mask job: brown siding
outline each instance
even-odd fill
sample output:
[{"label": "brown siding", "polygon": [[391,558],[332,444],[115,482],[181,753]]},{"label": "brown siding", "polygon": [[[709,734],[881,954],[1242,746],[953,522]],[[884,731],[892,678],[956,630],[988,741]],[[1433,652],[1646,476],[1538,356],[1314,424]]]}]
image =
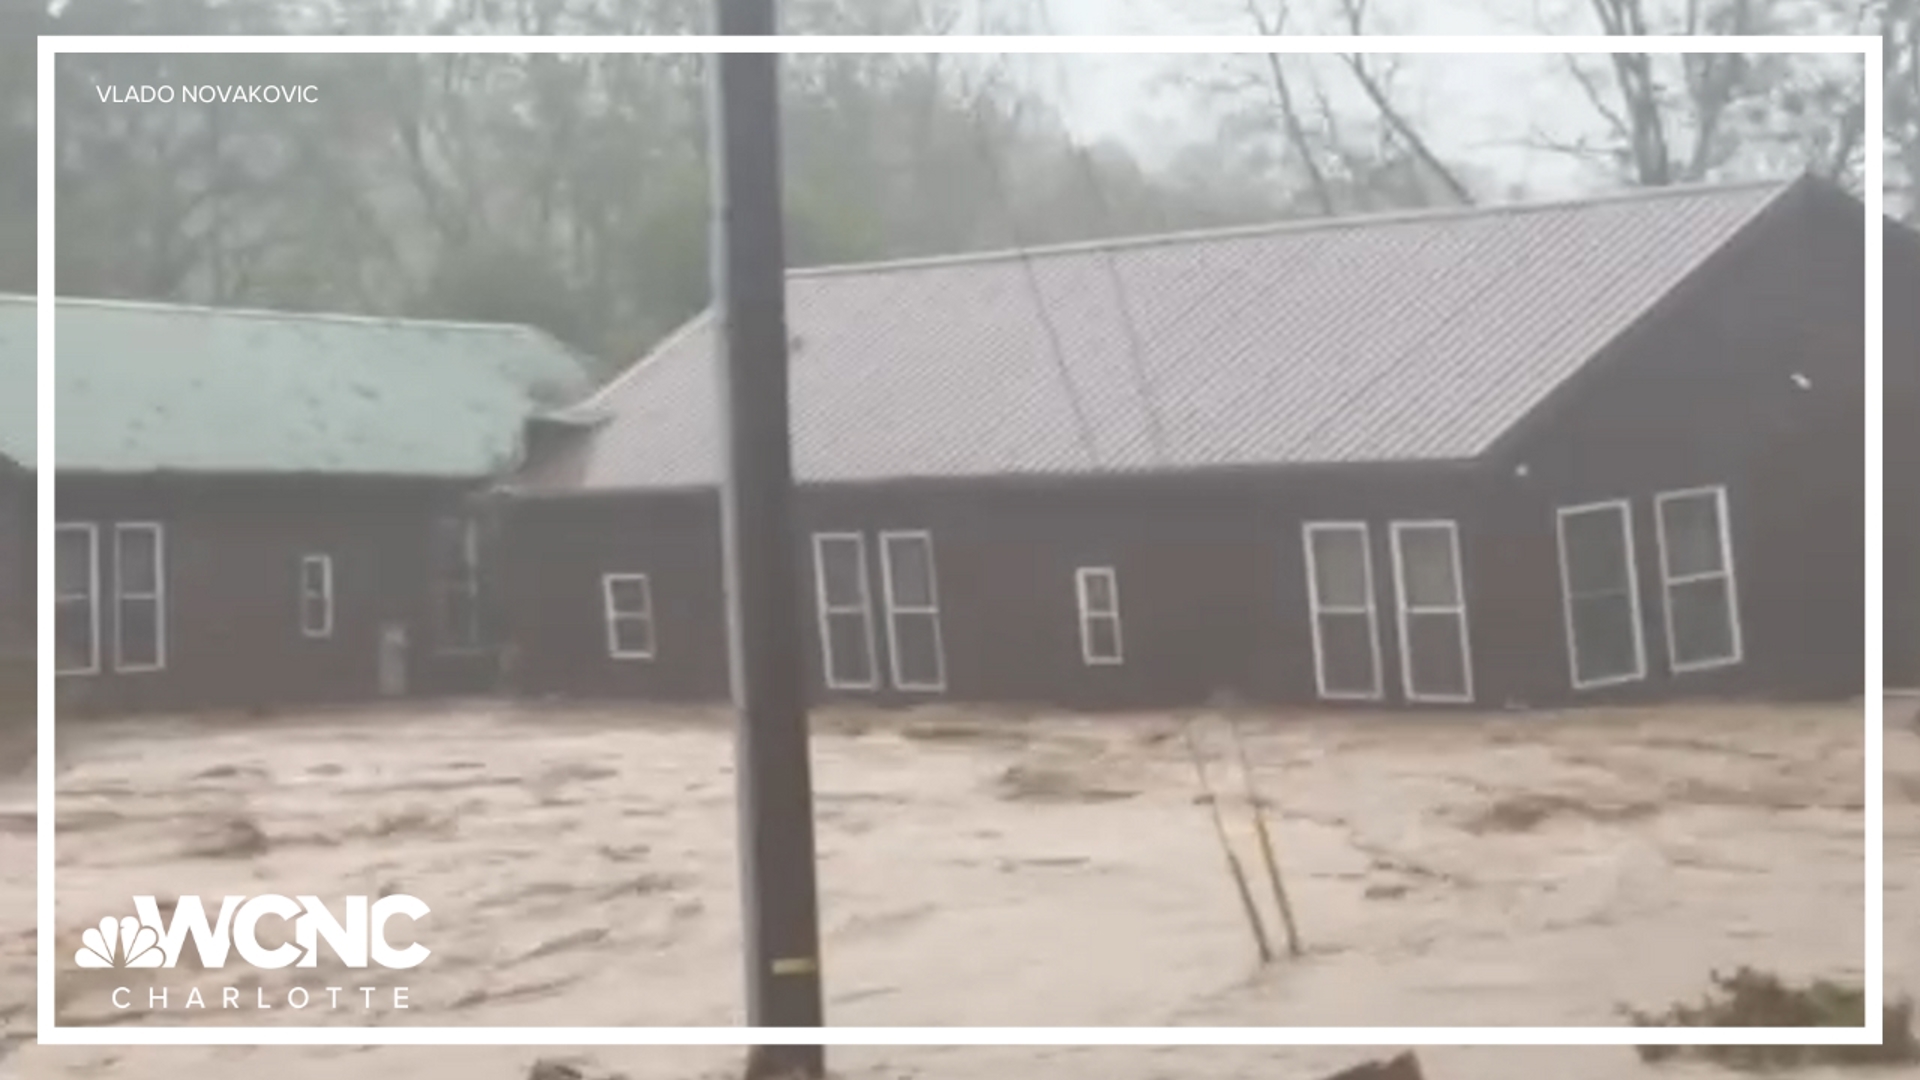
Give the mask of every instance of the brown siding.
[{"label": "brown siding", "polygon": [[[63,476],[57,481],[58,520],[99,527],[102,674],[70,677],[62,690],[101,708],[120,710],[269,706],[372,698],[378,693],[377,654],[380,625],[396,620],[409,625],[416,661],[410,677],[415,690],[432,688],[427,658],[429,517],[452,496],[445,488],[383,483],[96,479]],[[164,525],[167,645],[165,671],[117,675],[112,670],[113,603],[112,527],[115,522],[158,522]],[[333,557],[334,626],[331,638],[309,639],[301,634],[297,607],[299,562],[306,553]]]},{"label": "brown siding", "polygon": [[[822,692],[807,532],[857,530],[868,537],[872,595],[879,597],[876,541],[881,529],[916,529],[934,534],[949,699],[1115,707],[1197,704],[1219,689],[1270,702],[1310,703],[1316,691],[1300,532],[1305,520],[1356,519],[1370,523],[1387,700],[1401,699],[1387,521],[1447,517],[1460,525],[1479,705],[1532,706],[1697,694],[1857,695],[1864,667],[1864,506],[1863,221],[1857,204],[1812,186],[1783,201],[1653,311],[1474,469],[1432,465],[1279,470],[1259,476],[1186,475],[1114,481],[908,483],[804,490],[801,502],[805,666]],[[716,698],[727,692],[717,507],[710,495],[535,499],[514,506],[506,565],[528,687],[542,692]],[[1555,507],[1619,498],[1632,501],[1648,677],[1640,683],[1578,693],[1571,690],[1555,531]],[[1669,676],[1653,500],[1658,492],[1721,484],[1727,486],[1745,662],[1715,671]],[[598,574],[609,569],[652,574],[661,653],[654,662],[609,662],[600,617]],[[1117,568],[1128,659],[1120,668],[1086,668],[1079,657],[1072,574],[1082,564]],[[1889,363],[1917,359],[1913,306],[1890,303]],[[876,626],[880,668],[886,670],[884,626]],[[1903,516],[1920,538],[1920,511]]]},{"label": "brown siding", "polygon": [[1885,229],[1883,311],[1885,375],[1884,441],[1885,445],[1884,502],[1884,659],[1886,680],[1891,686],[1920,687],[1920,485],[1914,478],[1920,475],[1920,236],[1891,223]]},{"label": "brown siding", "polygon": [[[1441,518],[1459,522],[1473,636],[1481,615],[1471,595],[1498,570],[1478,554],[1487,551],[1477,508],[1489,499],[1486,482],[1461,470],[1428,470],[1395,474],[1305,471],[1283,477],[1166,479],[1043,486],[894,485],[882,488],[813,489],[802,494],[798,544],[806,613],[797,634],[816,698],[827,698],[815,612],[810,539],[813,532],[861,532],[867,539],[877,663],[884,677],[889,662],[878,544],[886,529],[931,532],[938,575],[947,689],[944,698],[1099,708],[1190,705],[1225,690],[1259,701],[1306,703],[1316,698],[1301,529],[1310,520],[1364,520],[1371,527],[1384,689],[1390,702],[1401,698],[1388,527],[1390,520]],[[529,501],[513,507],[506,568],[523,689],[533,693],[715,700],[728,691],[717,504],[710,496],[664,495],[618,499]],[[601,616],[599,575],[613,571],[650,574],[659,646],[651,662],[609,659]],[[1088,667],[1081,658],[1073,573],[1080,566],[1111,566],[1117,571],[1126,663],[1116,667]],[[1502,701],[1505,660],[1475,643],[1480,701]],[[922,696],[881,691],[877,699],[907,703]]]},{"label": "brown siding", "polygon": [[[1607,350],[1576,397],[1550,412],[1498,464],[1528,469],[1507,525],[1503,610],[1533,609],[1535,594],[1559,595],[1553,508],[1620,497],[1632,500],[1648,671],[1647,682],[1576,694],[1581,699],[1745,693],[1842,695],[1861,692],[1864,663],[1864,454],[1863,221],[1856,204],[1831,205],[1819,191],[1786,205],[1712,263],[1667,307]],[[1744,640],[1744,662],[1734,668],[1669,676],[1653,497],[1660,491],[1726,484]],[[1569,695],[1564,623],[1556,607],[1554,619],[1532,628],[1516,617],[1495,622],[1527,633],[1537,661],[1523,666],[1526,701],[1552,701]],[[1503,647],[1518,656],[1526,643],[1515,639]],[[1807,391],[1794,386],[1796,373],[1812,380]]]},{"label": "brown siding", "polygon": [[0,462],[0,723],[31,721],[34,684],[35,599],[34,492],[32,476]]},{"label": "brown siding", "polygon": [[32,652],[34,632],[35,576],[33,533],[35,503],[32,476],[0,463],[0,662]]}]

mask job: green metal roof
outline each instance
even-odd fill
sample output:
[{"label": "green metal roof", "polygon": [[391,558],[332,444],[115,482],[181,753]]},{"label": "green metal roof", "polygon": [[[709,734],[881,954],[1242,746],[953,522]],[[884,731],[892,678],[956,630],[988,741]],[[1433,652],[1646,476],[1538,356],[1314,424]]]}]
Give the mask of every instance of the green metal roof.
[{"label": "green metal roof", "polygon": [[[544,408],[572,401],[590,386],[587,367],[577,355],[545,333],[523,327],[203,308],[128,302],[61,299],[56,316],[56,462],[61,471],[110,472],[315,473],[372,476],[480,477],[512,464],[526,418]],[[33,465],[35,309],[31,297],[0,297],[0,453]]]},{"label": "green metal roof", "polygon": [[35,312],[31,299],[0,295],[0,457],[31,469],[35,460],[36,402],[36,331]]}]

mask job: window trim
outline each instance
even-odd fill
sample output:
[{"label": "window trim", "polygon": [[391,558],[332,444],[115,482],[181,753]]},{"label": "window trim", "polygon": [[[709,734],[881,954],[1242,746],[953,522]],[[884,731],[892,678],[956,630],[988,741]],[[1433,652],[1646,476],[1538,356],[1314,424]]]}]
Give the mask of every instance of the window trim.
[{"label": "window trim", "polygon": [[[654,616],[654,606],[649,574],[638,572],[604,572],[601,577],[602,609],[608,657],[614,660],[632,660],[653,661],[657,653],[657,626]],[[620,645],[619,627],[622,622],[638,622],[646,624],[646,649],[623,649]],[[616,605],[616,584],[639,582],[643,606],[639,612],[619,610]]]},{"label": "window trim", "polygon": [[[1744,646],[1726,486],[1719,484],[1662,492],[1655,495],[1655,519],[1661,581],[1663,614],[1669,670],[1675,675],[1740,665],[1744,658]],[[1730,656],[1683,662],[1678,659],[1673,619],[1673,590],[1675,586],[1719,579],[1726,580],[1726,611],[1729,619],[1732,651]],[[1713,498],[1722,564],[1720,570],[1674,577],[1669,570],[1669,551],[1664,510],[1668,503],[1703,497]]]},{"label": "window trim", "polygon": [[[329,553],[313,553],[302,556],[300,561],[299,594],[299,609],[298,616],[302,637],[311,640],[330,639],[334,634],[335,616],[333,561]],[[308,604],[311,599],[321,601],[324,619],[317,628],[308,623]],[[308,569],[313,566],[321,567],[320,588],[317,593],[309,590]]]},{"label": "window trim", "polygon": [[[822,650],[823,676],[827,689],[837,691],[873,691],[879,688],[879,673],[865,537],[861,532],[814,532],[811,539],[814,561],[815,606]],[[867,680],[855,682],[836,679],[831,621],[834,616],[860,615],[866,654]],[[851,542],[855,554],[860,597],[858,605],[832,604],[828,594],[824,550],[828,542]]]},{"label": "window trim", "polygon": [[[439,524],[452,524],[459,529],[462,557],[457,567],[461,572],[457,577],[445,573],[450,567],[436,566],[433,571],[436,575],[434,586],[435,612],[434,619],[435,651],[445,657],[468,657],[484,655],[488,650],[486,626],[482,606],[484,592],[480,542],[480,521],[472,514],[447,514],[440,517]],[[455,643],[449,613],[449,598],[457,593],[469,598],[471,641]]]},{"label": "window trim", "polygon": [[[1110,566],[1082,566],[1075,570],[1075,584],[1082,660],[1084,666],[1123,666],[1125,656],[1122,615],[1115,568]],[[1113,653],[1104,656],[1096,654],[1091,628],[1095,620],[1111,621],[1113,629]],[[1096,611],[1091,604],[1089,583],[1096,578],[1105,578],[1111,603],[1110,610]]]},{"label": "window trim", "polygon": [[[1444,704],[1470,704],[1475,700],[1473,655],[1458,522],[1448,519],[1393,520],[1390,524],[1390,545],[1392,553],[1396,612],[1403,694],[1408,702]],[[1417,615],[1452,615],[1455,621],[1463,666],[1463,692],[1459,694],[1416,692],[1409,634],[1410,618]],[[1406,588],[1406,571],[1401,538],[1404,531],[1443,530],[1449,542],[1452,572],[1456,602],[1451,605],[1411,605]]]},{"label": "window trim", "polygon": [[[1556,507],[1556,544],[1562,593],[1566,651],[1570,683],[1573,690],[1581,691],[1644,681],[1648,674],[1632,505],[1629,499],[1620,498]],[[1579,675],[1574,610],[1567,556],[1565,521],[1569,517],[1603,511],[1616,512],[1625,555],[1626,585],[1630,605],[1636,667],[1633,672],[1582,681]]]},{"label": "window trim", "polygon": [[[921,693],[945,693],[947,686],[937,569],[931,533],[925,530],[883,530],[878,534],[881,552],[883,595],[886,612],[891,686],[895,691]],[[902,615],[924,615],[932,618],[936,673],[935,681],[924,683],[909,683],[902,678],[898,645],[898,617]],[[901,605],[896,601],[893,574],[892,545],[897,541],[916,541],[925,546],[928,575],[928,600],[927,604]]]},{"label": "window trim", "polygon": [[[166,670],[168,657],[166,624],[168,604],[166,586],[165,531],[163,523],[151,521],[115,522],[113,528],[114,600],[114,669],[116,673],[129,674],[160,672]],[[124,609],[129,600],[137,602],[153,602],[155,610],[154,662],[150,664],[129,664],[124,659]],[[122,537],[129,533],[149,533],[153,539],[154,589],[151,593],[127,593],[125,586]]]},{"label": "window trim", "polygon": [[[56,635],[54,663],[56,677],[97,675],[101,671],[103,656],[101,626],[100,549],[98,524],[84,522],[55,524],[55,582],[54,586]],[[89,631],[89,658],[85,667],[60,667],[57,627],[59,607],[67,600],[78,600],[78,596],[62,594],[59,589],[57,559],[61,533],[81,534],[87,538],[87,566],[88,590],[85,597],[88,603]]]},{"label": "window trim", "polygon": [[[1302,527],[1303,558],[1308,586],[1309,618],[1314,653],[1316,689],[1319,699],[1329,701],[1357,701],[1378,702],[1384,699],[1384,681],[1378,621],[1377,591],[1374,574],[1370,529],[1365,521],[1328,521],[1306,521]],[[1368,623],[1372,678],[1371,691],[1329,691],[1326,680],[1326,656],[1321,625],[1322,615],[1366,615]],[[1320,598],[1314,543],[1315,534],[1357,533],[1361,539],[1363,575],[1366,585],[1365,611],[1351,605],[1325,606]]]}]

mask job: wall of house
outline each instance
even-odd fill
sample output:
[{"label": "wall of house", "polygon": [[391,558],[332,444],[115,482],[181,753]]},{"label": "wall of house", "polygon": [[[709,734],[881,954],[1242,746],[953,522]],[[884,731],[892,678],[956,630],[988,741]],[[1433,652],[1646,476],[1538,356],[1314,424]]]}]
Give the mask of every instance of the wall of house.
[{"label": "wall of house", "polygon": [[9,710],[25,711],[34,689],[35,582],[34,509],[33,475],[0,463],[0,722]]},{"label": "wall of house", "polygon": [[[458,493],[447,486],[411,483],[221,479],[127,479],[62,476],[56,494],[60,523],[93,523],[99,529],[101,669],[97,675],[63,677],[62,698],[78,706],[114,711],[273,707],[373,699],[379,695],[378,659],[381,626],[395,621],[407,626],[415,643],[411,690],[433,690],[435,675],[430,659],[429,522]],[[115,592],[112,532],[115,522],[157,522],[164,526],[166,657],[161,671],[119,674],[114,670]],[[333,633],[323,638],[304,637],[299,619],[299,563],[307,554],[328,554],[333,560]]]},{"label": "wall of house", "polygon": [[1884,239],[1884,431],[1885,451],[1884,494],[1884,661],[1887,684],[1907,688],[1920,687],[1920,479],[1920,381],[1920,288],[1920,234],[1888,222]]},{"label": "wall of house", "polygon": [[[867,537],[879,669],[888,668],[876,546],[881,529],[931,530],[939,574],[948,698],[1109,708],[1195,704],[1224,689],[1266,702],[1315,702],[1313,647],[1299,531],[1304,520],[1361,519],[1370,524],[1385,700],[1400,701],[1399,642],[1387,525],[1391,519],[1448,518],[1460,525],[1477,705],[1531,707],[1699,695],[1843,696],[1860,692],[1864,665],[1864,220],[1858,203],[1811,184],[1796,191],[1668,297],[1473,469],[1368,468],[1050,484],[900,484],[803,492],[799,558],[807,593],[798,630],[817,697],[826,698],[806,532],[859,531]],[[717,505],[709,495],[523,501],[510,510],[505,568],[526,689],[542,693],[708,700],[727,693]],[[1632,504],[1646,678],[1581,692],[1572,687],[1556,532],[1555,508],[1622,497]],[[1654,503],[1658,492],[1726,485],[1743,641],[1739,665],[1678,675],[1670,671]],[[651,574],[660,651],[651,661],[609,659],[598,579],[607,570]],[[1083,564],[1117,568],[1127,662],[1114,668],[1081,662],[1072,573]],[[1920,387],[1920,305],[1889,303],[1889,367],[1907,356]],[[1889,511],[1889,552],[1920,544],[1920,490],[1907,511]],[[1920,609],[1920,558],[1906,586],[1889,574],[1889,595]],[[1916,278],[1889,258],[1889,297]],[[1898,427],[1920,434],[1920,406]]]},{"label": "wall of house", "polygon": [[34,626],[34,574],[33,551],[34,495],[32,475],[0,462],[0,658],[31,652]]},{"label": "wall of house", "polygon": [[[1463,571],[1470,593],[1500,569],[1485,562],[1480,509],[1490,497],[1484,477],[1463,469],[1316,470],[1256,477],[1174,478],[1061,485],[929,484],[807,490],[800,501],[799,560],[805,594],[798,633],[816,700],[865,698],[898,704],[928,697],[1101,709],[1196,705],[1223,691],[1256,701],[1305,704],[1317,698],[1302,533],[1308,520],[1368,521],[1385,700],[1401,699],[1398,634],[1388,525],[1392,519],[1457,519],[1461,532]],[[520,501],[508,513],[503,606],[513,612],[521,688],[532,694],[715,701],[728,693],[718,503],[712,496],[684,495]],[[883,530],[925,530],[933,534],[946,681],[945,694],[829,692],[824,681],[809,535],[816,531],[866,535],[876,659],[884,685],[889,665],[878,543]],[[652,660],[612,660],[602,615],[600,575],[610,572],[649,574],[655,610],[657,650]],[[1074,573],[1081,566],[1111,566],[1118,575],[1124,663],[1089,667],[1082,658]],[[1505,659],[1473,645],[1478,667],[1499,667]],[[1481,615],[1469,597],[1470,636]]]},{"label": "wall of house", "polygon": [[[1863,220],[1859,206],[1815,188],[1778,207],[1615,345],[1558,400],[1549,404],[1493,463],[1515,480],[1494,551],[1481,556],[1505,568],[1486,598],[1490,624],[1516,636],[1496,646],[1515,658],[1532,652],[1533,663],[1515,663],[1512,696],[1527,703],[1729,694],[1841,696],[1862,691],[1864,661],[1864,449]],[[1569,688],[1566,629],[1561,608],[1537,620],[1538,598],[1559,593],[1553,508],[1618,498],[1631,499],[1648,678],[1640,682],[1572,694]],[[1670,672],[1654,507],[1656,492],[1726,484],[1743,640],[1743,662],[1731,667],[1676,675]]]}]

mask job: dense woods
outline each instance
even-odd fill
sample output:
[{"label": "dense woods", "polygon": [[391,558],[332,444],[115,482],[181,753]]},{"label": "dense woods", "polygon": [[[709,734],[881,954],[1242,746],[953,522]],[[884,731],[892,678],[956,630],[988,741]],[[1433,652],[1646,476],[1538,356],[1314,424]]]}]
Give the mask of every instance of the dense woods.
[{"label": "dense woods", "polygon": [[[538,323],[612,365],[632,356],[706,302],[705,86],[700,57],[573,56],[67,56],[58,67],[59,286],[65,293]],[[1416,57],[1242,57],[1169,68],[1152,91],[1209,120],[1150,160],[1130,146],[1075,137],[1051,83],[1004,59],[922,55],[796,55],[786,65],[790,260],[801,266],[1263,220],[1502,198],[1516,193],[1496,169],[1436,150],[1435,117],[1403,89]],[[1575,133],[1538,131],[1535,149],[1581,160],[1595,188],[1813,170],[1859,185],[1866,151],[1862,71],[1848,57],[1567,57],[1561,75],[1591,111]],[[703,27],[706,0],[66,0],[2,0],[0,39],[0,290],[30,291],[34,264],[34,35],[38,33],[683,33]],[[1878,32],[1886,42],[1887,191],[1903,213],[1915,213],[1913,178],[1920,175],[1920,0],[1582,0],[1551,19],[1564,32]],[[795,0],[783,9],[793,33],[1045,32],[1045,8],[984,0]],[[107,105],[100,86],[313,84],[316,105]],[[1250,34],[1379,29],[1383,4],[1341,0],[1311,12],[1247,0],[1245,27]]]}]

